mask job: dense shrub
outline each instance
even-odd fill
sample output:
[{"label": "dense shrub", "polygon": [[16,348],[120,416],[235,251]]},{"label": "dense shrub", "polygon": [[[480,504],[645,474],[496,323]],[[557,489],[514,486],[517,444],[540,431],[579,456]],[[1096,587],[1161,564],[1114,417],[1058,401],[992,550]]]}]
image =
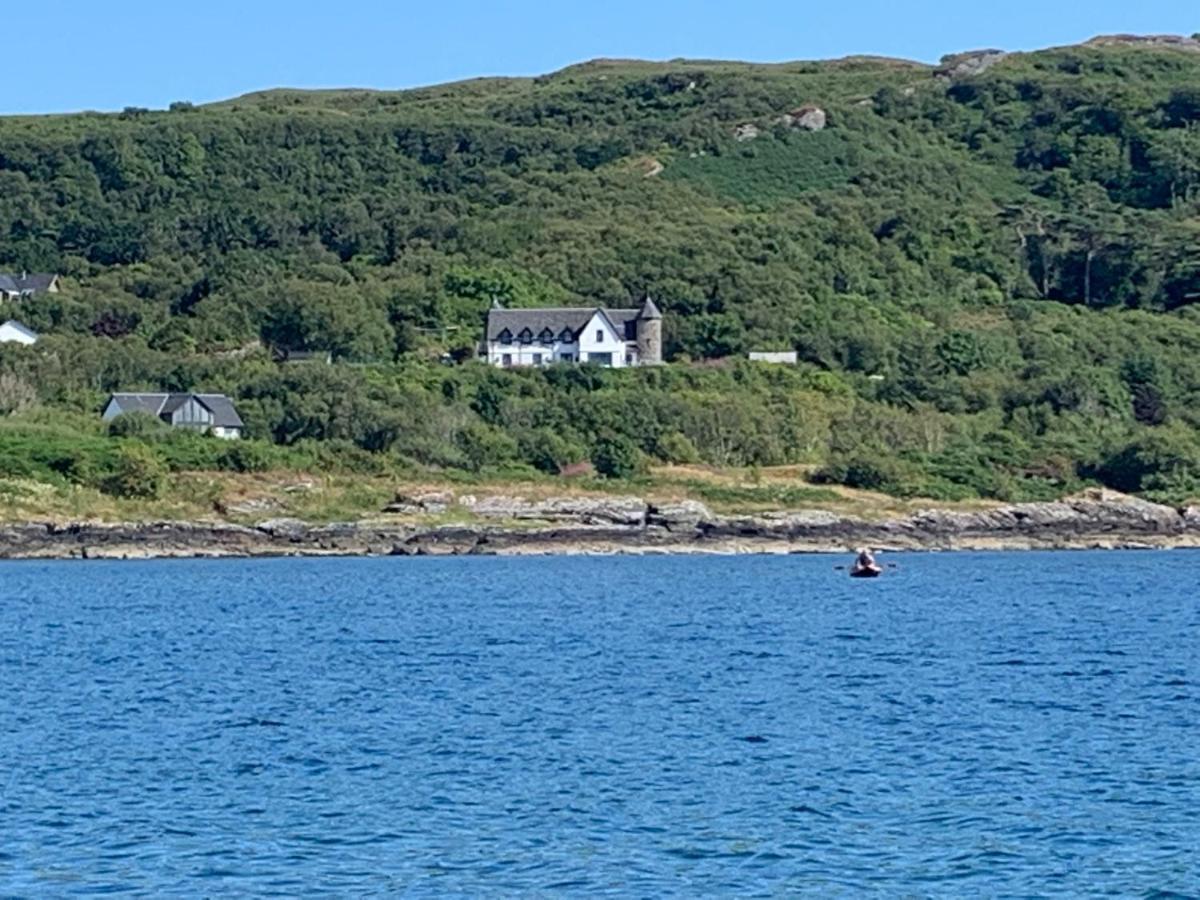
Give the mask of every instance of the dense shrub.
[{"label": "dense shrub", "polygon": [[152,499],[161,497],[167,483],[168,469],[149,447],[135,443],[127,443],[120,446],[114,460],[112,470],[105,480],[104,491],[118,497]]},{"label": "dense shrub", "polygon": [[634,477],[644,472],[646,468],[645,459],[635,443],[629,439],[616,434],[610,434],[598,439],[592,455],[592,463],[597,473],[609,479],[625,479]]}]

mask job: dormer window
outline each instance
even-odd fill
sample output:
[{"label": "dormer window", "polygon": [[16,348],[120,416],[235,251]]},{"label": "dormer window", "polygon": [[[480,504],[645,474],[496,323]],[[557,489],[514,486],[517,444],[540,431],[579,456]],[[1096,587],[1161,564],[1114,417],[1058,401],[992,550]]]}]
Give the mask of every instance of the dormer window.
[{"label": "dormer window", "polygon": [[513,336],[510,330],[506,328],[499,335],[499,343],[506,345],[512,344],[513,340]]},{"label": "dormer window", "polygon": [[574,343],[574,334],[568,329],[564,329],[559,336],[559,341],[563,343]]},{"label": "dormer window", "polygon": [[551,329],[547,327],[542,330],[539,336],[539,341],[543,344],[551,344],[554,340],[554,335]]},{"label": "dormer window", "polygon": [[523,328],[518,336],[518,339],[521,344],[530,344],[533,340],[533,332],[528,328]]}]

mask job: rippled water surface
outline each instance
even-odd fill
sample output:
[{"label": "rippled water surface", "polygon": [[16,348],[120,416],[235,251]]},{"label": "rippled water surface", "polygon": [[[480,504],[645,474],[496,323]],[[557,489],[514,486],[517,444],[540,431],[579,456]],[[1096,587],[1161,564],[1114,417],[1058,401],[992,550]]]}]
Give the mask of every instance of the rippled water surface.
[{"label": "rippled water surface", "polygon": [[1199,556],[1182,553],[905,555],[885,579],[854,583],[827,558],[392,559],[0,564],[0,894],[36,896],[131,891],[148,895],[279,894],[664,894],[812,895],[1195,894],[1200,891]]}]

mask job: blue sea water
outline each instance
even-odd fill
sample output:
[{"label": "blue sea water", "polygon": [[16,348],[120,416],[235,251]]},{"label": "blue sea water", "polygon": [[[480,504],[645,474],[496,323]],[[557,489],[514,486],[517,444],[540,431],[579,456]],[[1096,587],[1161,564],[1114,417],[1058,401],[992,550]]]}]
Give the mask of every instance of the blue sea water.
[{"label": "blue sea water", "polygon": [[0,563],[0,895],[479,895],[998,896],[1193,896],[1200,893],[1200,606],[1200,556],[1179,552],[905,555],[878,581],[852,581],[827,557],[427,559]]}]

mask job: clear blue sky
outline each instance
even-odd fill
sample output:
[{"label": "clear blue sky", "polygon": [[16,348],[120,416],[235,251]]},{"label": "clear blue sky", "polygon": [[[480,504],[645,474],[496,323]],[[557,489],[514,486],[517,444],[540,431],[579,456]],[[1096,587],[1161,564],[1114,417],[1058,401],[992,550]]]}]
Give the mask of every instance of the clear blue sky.
[{"label": "clear blue sky", "polygon": [[120,109],[126,106],[163,107],[175,100],[204,102],[277,86],[403,88],[477,76],[539,74],[597,56],[662,59],[692,57],[777,61],[871,53],[934,61],[944,53],[992,46],[1019,50],[1076,42],[1099,33],[1194,33],[1200,31],[1200,4],[1195,0],[907,0],[588,0],[449,0],[415,3],[402,0],[324,0],[9,0],[0,19],[8,52],[0,82],[0,113]]}]

